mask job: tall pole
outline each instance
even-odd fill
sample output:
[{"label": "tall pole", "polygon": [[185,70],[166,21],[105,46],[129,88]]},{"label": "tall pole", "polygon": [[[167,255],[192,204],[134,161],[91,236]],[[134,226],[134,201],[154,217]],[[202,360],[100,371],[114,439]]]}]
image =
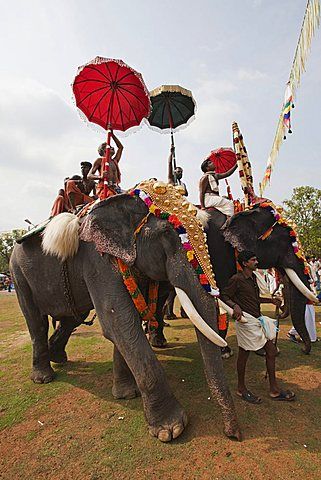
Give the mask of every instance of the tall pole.
[{"label": "tall pole", "polygon": [[111,145],[110,147],[111,139],[111,125],[109,124],[107,128],[107,140],[106,151],[104,159],[104,161],[102,161],[101,170],[101,175],[103,178],[104,187],[103,196],[104,199],[107,198],[108,188],[109,171],[110,163],[110,151]]},{"label": "tall pole", "polygon": [[173,121],[170,109],[169,101],[167,101],[168,116],[170,128],[171,130],[171,142],[172,162],[172,166],[174,181],[175,185],[177,184],[177,180],[175,172],[176,168],[176,162],[175,147],[174,140],[173,125]]},{"label": "tall pole", "polygon": [[107,134],[106,151],[104,161],[102,162],[101,169],[102,169],[101,174],[103,178],[104,187],[103,194],[103,199],[107,198],[108,192],[109,171],[110,167],[110,152],[111,144],[110,146],[111,140],[112,128],[111,121],[113,109],[113,105],[115,90],[115,86],[111,86],[113,90],[110,103],[108,108],[107,117]]}]

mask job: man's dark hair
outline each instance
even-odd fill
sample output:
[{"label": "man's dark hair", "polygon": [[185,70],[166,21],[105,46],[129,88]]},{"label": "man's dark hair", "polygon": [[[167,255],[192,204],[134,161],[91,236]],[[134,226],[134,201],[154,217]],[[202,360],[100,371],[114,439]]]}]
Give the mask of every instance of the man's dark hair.
[{"label": "man's dark hair", "polygon": [[92,163],[91,163],[87,161],[84,161],[80,163],[81,167],[82,167],[82,166],[91,168],[92,167]]},{"label": "man's dark hair", "polygon": [[201,167],[201,169],[205,174],[207,170],[208,163],[212,161],[210,159],[206,159],[202,162]]},{"label": "man's dark hair", "polygon": [[82,177],[78,175],[73,175],[73,176],[68,179],[70,180],[82,180]]},{"label": "man's dark hair", "polygon": [[254,252],[246,250],[244,250],[238,254],[238,261],[242,268],[244,267],[244,262],[246,262],[250,260],[251,258],[256,257],[256,254]]}]

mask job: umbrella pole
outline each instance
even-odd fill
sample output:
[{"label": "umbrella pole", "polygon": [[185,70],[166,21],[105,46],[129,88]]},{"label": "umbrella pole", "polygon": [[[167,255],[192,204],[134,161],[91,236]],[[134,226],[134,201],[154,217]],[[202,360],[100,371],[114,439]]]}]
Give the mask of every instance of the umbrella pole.
[{"label": "umbrella pole", "polygon": [[175,152],[174,135],[172,129],[171,132],[171,147],[173,150],[173,157],[172,155],[173,163],[173,167],[175,171],[176,168],[176,157]]},{"label": "umbrella pole", "polygon": [[[108,188],[108,179],[110,160],[110,153],[111,133],[111,125],[108,125],[107,132],[106,153],[103,161],[101,167],[101,175],[103,178],[104,185],[103,198],[107,198]],[[108,172],[105,175],[104,172]]]},{"label": "umbrella pole", "polygon": [[169,102],[167,100],[168,118],[171,131],[171,141],[172,161],[172,168],[173,172],[174,182],[175,186],[177,184],[177,180],[175,172],[176,168],[176,164],[175,147],[174,141],[173,126],[173,121],[171,113],[170,108]]}]

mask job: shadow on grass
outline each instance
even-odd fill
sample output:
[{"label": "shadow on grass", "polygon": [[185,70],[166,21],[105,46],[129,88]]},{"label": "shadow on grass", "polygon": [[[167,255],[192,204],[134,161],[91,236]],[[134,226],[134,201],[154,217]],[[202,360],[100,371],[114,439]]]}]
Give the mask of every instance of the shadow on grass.
[{"label": "shadow on grass", "polygon": [[[284,339],[279,339],[280,354],[277,360],[277,372],[281,378],[280,384],[283,388],[293,390],[298,398],[295,402],[276,402],[269,399],[268,382],[264,379],[265,371],[265,359],[251,353],[247,370],[247,380],[249,388],[263,399],[262,405],[250,405],[233,395],[240,423],[246,440],[259,439],[264,442],[267,450],[272,452],[289,447],[289,441],[292,449],[303,450],[306,443],[311,452],[321,452],[317,423],[321,402],[321,387],[310,387],[304,383],[304,376],[309,369],[320,371],[319,355],[320,347],[316,346],[314,355],[308,356],[300,353],[297,346]],[[197,342],[177,343],[166,349],[155,349],[155,352],[167,375],[174,394],[182,404],[192,420],[185,434],[173,443],[187,443],[195,437],[214,436],[221,435],[222,427],[221,412],[218,403],[207,400],[211,395],[206,384],[201,357]],[[58,375],[57,380],[70,384],[84,390],[101,399],[123,405],[134,411],[142,411],[141,399],[126,401],[114,399],[111,394],[112,380],[112,361],[90,362],[76,361],[56,368]],[[236,390],[236,355],[223,363],[228,383],[232,392]],[[229,344],[236,350],[236,337],[232,334],[229,338]],[[281,442],[274,443],[276,435]]]}]

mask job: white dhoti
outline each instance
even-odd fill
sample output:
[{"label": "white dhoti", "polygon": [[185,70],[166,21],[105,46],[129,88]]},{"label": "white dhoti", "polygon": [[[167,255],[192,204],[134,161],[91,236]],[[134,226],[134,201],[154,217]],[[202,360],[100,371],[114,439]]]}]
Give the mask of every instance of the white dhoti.
[{"label": "white dhoti", "polygon": [[[317,340],[317,336],[315,320],[315,310],[314,305],[310,304],[306,304],[305,315],[305,324],[310,337],[311,342],[316,342]],[[292,327],[288,333],[292,335],[294,335],[299,336],[299,335],[294,327]]]},{"label": "white dhoti", "polygon": [[248,351],[256,351],[264,347],[264,346],[268,340],[272,340],[276,337],[277,327],[276,328],[277,322],[269,317],[263,316],[256,318],[249,314],[243,311],[243,315],[246,319],[248,323],[243,323],[236,320],[235,324],[238,346]]},{"label": "white dhoti", "polygon": [[233,201],[230,200],[221,196],[210,193],[205,193],[204,201],[204,205],[206,209],[207,208],[213,207],[220,211],[224,214],[228,216],[233,216],[234,214],[234,205]]}]

